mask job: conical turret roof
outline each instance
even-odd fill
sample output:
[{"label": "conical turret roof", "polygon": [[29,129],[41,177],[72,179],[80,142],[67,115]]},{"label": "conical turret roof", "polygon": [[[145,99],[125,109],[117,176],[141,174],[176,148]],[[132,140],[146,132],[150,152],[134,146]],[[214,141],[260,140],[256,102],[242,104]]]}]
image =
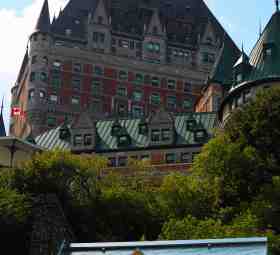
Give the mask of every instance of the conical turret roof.
[{"label": "conical turret roof", "polygon": [[39,32],[48,33],[50,30],[50,16],[49,9],[48,0],[45,0],[39,17],[37,23],[35,27],[35,32]]},{"label": "conical turret roof", "polygon": [[[278,9],[273,15],[261,35],[250,55],[250,63],[253,67],[252,71],[247,80],[256,80],[266,78],[271,78],[280,77],[280,13]],[[265,49],[271,49],[271,55],[266,54]]]}]

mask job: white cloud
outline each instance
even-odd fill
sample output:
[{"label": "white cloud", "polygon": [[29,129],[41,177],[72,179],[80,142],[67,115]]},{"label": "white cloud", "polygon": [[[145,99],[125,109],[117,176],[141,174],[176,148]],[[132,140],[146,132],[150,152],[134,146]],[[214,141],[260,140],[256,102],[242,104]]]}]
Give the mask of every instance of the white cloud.
[{"label": "white cloud", "polygon": [[[28,38],[34,28],[41,9],[43,4],[43,0],[33,0],[31,4],[19,12],[14,9],[10,9],[0,8],[0,29],[1,33],[0,50],[0,97],[5,96],[5,107],[4,111],[6,123],[8,123],[10,107],[10,90],[16,80],[17,75],[24,55],[28,40]],[[59,12],[59,9],[64,7],[67,1],[68,0],[49,0],[51,16]]]}]

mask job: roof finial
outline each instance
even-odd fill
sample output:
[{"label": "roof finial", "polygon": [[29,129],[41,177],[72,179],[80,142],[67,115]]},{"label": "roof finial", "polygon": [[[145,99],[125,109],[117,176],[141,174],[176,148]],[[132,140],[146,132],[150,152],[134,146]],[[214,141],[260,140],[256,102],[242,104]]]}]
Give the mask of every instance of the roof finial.
[{"label": "roof finial", "polygon": [[2,116],[3,115],[4,103],[4,95],[2,98],[1,108],[1,112],[0,115]]},{"label": "roof finial", "polygon": [[259,29],[259,37],[261,37],[262,33],[262,23],[260,18]]},{"label": "roof finial", "polygon": [[279,9],[279,0],[275,0],[276,6],[276,10],[278,13]]}]

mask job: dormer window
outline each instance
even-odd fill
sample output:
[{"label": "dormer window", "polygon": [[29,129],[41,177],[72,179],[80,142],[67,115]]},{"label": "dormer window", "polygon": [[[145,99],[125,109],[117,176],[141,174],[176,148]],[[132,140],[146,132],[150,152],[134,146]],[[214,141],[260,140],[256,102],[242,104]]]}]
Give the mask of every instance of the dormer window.
[{"label": "dormer window", "polygon": [[274,50],[275,46],[274,48],[274,43],[267,43],[263,45],[263,52],[264,58],[269,57],[270,57],[274,54],[275,54]]},{"label": "dormer window", "polygon": [[152,142],[160,142],[160,135],[161,133],[159,129],[153,129],[151,134],[151,138]]},{"label": "dormer window", "polygon": [[200,143],[204,143],[208,136],[206,130],[204,129],[198,129],[200,130],[196,130],[194,133],[194,139],[195,141]]},{"label": "dormer window", "polygon": [[129,146],[131,141],[129,136],[127,135],[121,135],[123,136],[119,136],[118,139],[118,146]]},{"label": "dormer window", "polygon": [[148,124],[146,123],[140,123],[139,126],[139,134],[143,135],[147,135],[148,133]]},{"label": "dormer window", "polygon": [[115,136],[114,137],[119,135],[119,134],[121,130],[121,128],[120,124],[116,123],[115,123],[112,128],[111,132],[111,136]]},{"label": "dormer window", "polygon": [[195,130],[195,129],[197,125],[197,123],[195,119],[191,119],[187,120],[187,124],[186,122],[187,127],[186,127],[188,131],[192,131]]},{"label": "dormer window", "polygon": [[67,140],[71,136],[69,128],[66,126],[64,126],[60,128],[59,133],[59,138],[62,140]]}]

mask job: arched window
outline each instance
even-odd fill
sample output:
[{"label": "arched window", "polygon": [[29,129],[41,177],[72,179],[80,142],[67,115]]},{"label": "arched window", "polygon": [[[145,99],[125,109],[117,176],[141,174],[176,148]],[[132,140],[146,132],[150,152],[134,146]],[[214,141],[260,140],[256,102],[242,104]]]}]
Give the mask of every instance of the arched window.
[{"label": "arched window", "polygon": [[45,91],[42,91],[42,89],[39,93],[39,95],[40,99],[44,99],[46,96],[46,95]]},{"label": "arched window", "polygon": [[28,98],[31,99],[35,97],[35,91],[36,90],[33,89],[29,90],[28,94]]},{"label": "arched window", "polygon": [[45,56],[43,58],[43,63],[46,65],[48,65],[48,58],[49,57]]}]

